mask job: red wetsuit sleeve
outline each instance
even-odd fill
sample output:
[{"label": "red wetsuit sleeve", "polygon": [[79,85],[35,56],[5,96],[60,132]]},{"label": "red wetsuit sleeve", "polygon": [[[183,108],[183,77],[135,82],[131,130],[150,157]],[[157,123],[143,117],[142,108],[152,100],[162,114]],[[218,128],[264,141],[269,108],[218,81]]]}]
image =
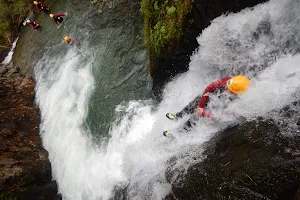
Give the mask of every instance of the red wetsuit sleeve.
[{"label": "red wetsuit sleeve", "polygon": [[204,91],[200,100],[198,107],[200,108],[204,108],[205,105],[209,98],[208,94],[212,93],[213,92],[218,88],[222,86],[225,86],[227,82],[227,81],[231,79],[230,77],[225,77],[227,78],[218,79],[220,80],[215,81],[208,86]]},{"label": "red wetsuit sleeve", "polygon": [[64,14],[56,14],[55,16],[59,17],[62,16],[67,16]]}]

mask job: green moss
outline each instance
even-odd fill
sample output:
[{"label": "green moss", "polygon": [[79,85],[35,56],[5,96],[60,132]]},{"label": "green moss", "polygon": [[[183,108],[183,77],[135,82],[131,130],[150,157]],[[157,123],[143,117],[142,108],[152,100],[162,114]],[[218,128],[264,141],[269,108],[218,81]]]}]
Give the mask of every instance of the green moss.
[{"label": "green moss", "polygon": [[17,197],[13,195],[9,194],[0,194],[0,200],[17,200]]},{"label": "green moss", "polygon": [[4,34],[4,32],[8,29],[10,24],[9,21],[4,21],[0,23],[0,35]]},{"label": "green moss", "polygon": [[9,46],[12,38],[13,37],[12,32],[17,32],[18,29],[21,21],[24,19],[27,13],[33,5],[31,0],[2,0],[4,1],[0,1],[0,44]]},{"label": "green moss", "polygon": [[191,10],[191,0],[142,0],[141,5],[141,11],[144,15],[144,33],[145,43],[149,50],[157,55],[160,55],[163,49],[168,51],[172,49],[174,43],[181,37],[182,33],[182,28],[185,17]]},{"label": "green moss", "polygon": [[9,29],[9,25],[10,25],[9,21],[5,20],[6,21],[2,21],[0,24],[0,45],[5,45],[6,43],[6,38],[4,37],[4,33]]}]

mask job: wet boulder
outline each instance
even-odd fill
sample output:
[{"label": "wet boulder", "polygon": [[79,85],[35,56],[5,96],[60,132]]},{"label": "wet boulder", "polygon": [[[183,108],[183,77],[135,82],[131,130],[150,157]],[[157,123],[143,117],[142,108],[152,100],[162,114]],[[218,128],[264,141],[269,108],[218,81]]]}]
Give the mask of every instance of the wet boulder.
[{"label": "wet boulder", "polygon": [[174,199],[190,200],[203,199],[282,199],[299,199],[300,183],[300,136],[284,136],[273,122],[264,121],[258,122],[253,121],[240,126],[228,129],[216,136],[206,144],[205,150],[201,158],[203,159],[196,160],[195,164],[189,167],[186,173],[180,177],[174,177],[174,169],[169,169],[166,174],[169,181],[172,185],[172,193],[165,198],[169,200]]}]

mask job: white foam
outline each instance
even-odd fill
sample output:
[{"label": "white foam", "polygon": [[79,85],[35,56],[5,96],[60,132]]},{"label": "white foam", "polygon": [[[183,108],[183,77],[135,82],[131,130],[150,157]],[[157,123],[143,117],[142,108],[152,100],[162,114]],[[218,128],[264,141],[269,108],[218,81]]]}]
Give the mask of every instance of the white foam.
[{"label": "white foam", "polygon": [[300,69],[299,65],[300,61],[300,54],[293,56],[288,56],[278,59],[277,62],[272,65],[266,69],[257,77],[252,79],[251,82],[252,84],[247,93],[241,96],[240,100],[233,103],[228,109],[234,111],[237,113],[244,116],[251,117],[263,116],[267,117],[270,111],[277,108],[281,108],[287,105],[292,102],[297,100],[300,87]]},{"label": "white foam", "polygon": [[16,38],[12,45],[12,46],[9,53],[8,54],[3,61],[2,64],[6,65],[11,61],[14,51],[15,48],[18,40],[20,38]]}]

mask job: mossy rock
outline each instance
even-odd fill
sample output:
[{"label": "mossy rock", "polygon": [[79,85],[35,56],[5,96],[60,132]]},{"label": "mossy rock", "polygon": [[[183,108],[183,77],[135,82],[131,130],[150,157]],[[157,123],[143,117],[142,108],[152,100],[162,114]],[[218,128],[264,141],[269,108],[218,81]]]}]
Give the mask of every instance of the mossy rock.
[{"label": "mossy rock", "polygon": [[182,33],[182,26],[185,20],[185,16],[191,11],[191,0],[142,0],[141,6],[141,10],[145,17],[145,25],[144,30],[145,42],[148,47],[153,50],[156,55],[160,55],[163,49],[170,51],[174,43],[181,37]]}]

